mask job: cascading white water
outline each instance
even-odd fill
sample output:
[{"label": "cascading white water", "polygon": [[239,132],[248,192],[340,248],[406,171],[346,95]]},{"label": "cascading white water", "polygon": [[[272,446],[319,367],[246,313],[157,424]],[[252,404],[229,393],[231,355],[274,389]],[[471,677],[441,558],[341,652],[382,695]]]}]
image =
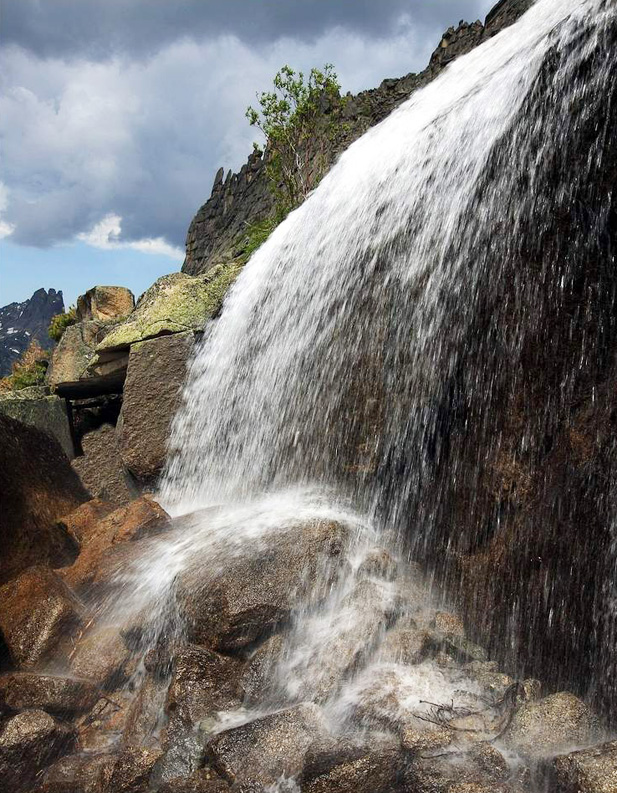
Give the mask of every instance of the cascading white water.
[{"label": "cascading white water", "polygon": [[[272,235],[247,264],[227,298],[220,318],[210,325],[193,362],[172,435],[169,462],[161,488],[161,501],[176,516],[216,505],[216,516],[192,520],[170,539],[157,541],[152,554],[160,563],[143,562],[128,575],[141,582],[135,612],[149,599],[171,592],[175,576],[200,558],[206,578],[239,554],[250,555],[261,544],[276,543],[278,529],[303,518],[334,519],[355,527],[354,541],[346,556],[347,567],[323,604],[297,609],[271,678],[270,700],[252,715],[306,699],[321,702],[335,724],[343,725],[380,674],[408,709],[418,711],[423,700],[454,697],[461,680],[432,664],[398,666],[383,644],[392,610],[403,616],[416,580],[400,567],[395,578],[358,591],[357,569],[371,548],[381,545],[400,559],[400,535],[412,522],[420,542],[430,531],[439,507],[424,497],[426,480],[440,455],[440,403],[460,367],[460,348],[483,303],[478,284],[490,277],[492,257],[517,234],[516,182],[522,178],[533,184],[554,141],[540,141],[523,174],[519,156],[541,125],[541,111],[521,125],[521,116],[550,50],[563,55],[563,65],[550,87],[552,99],[564,109],[591,88],[576,72],[617,12],[607,0],[539,0],[520,21],[463,58],[348,149],[312,195]],[[515,333],[503,342],[516,350],[521,341]],[[508,221],[508,238],[499,239],[500,220]],[[482,226],[493,236],[479,239]],[[474,373],[464,373],[472,390]]]},{"label": "cascading white water", "polygon": [[[475,280],[487,257],[465,235],[490,156],[521,110],[549,49],[575,48],[553,90],[562,91],[564,105],[590,87],[580,85],[572,75],[615,9],[601,0],[541,0],[515,25],[449,67],[447,71],[348,149],[312,196],[279,227],[246,266],[227,299],[221,318],[212,325],[191,367],[183,404],[173,428],[170,462],[162,488],[164,500],[178,511],[249,497],[273,487],[322,482],[329,487],[342,486],[352,466],[386,458],[411,428],[417,442],[430,422],[437,395],[456,364],[456,343],[463,338]],[[484,203],[506,216],[508,212],[508,181],[486,185]],[[533,130],[526,130],[508,143],[513,159]],[[378,415],[371,426],[370,401],[378,401]],[[573,43],[583,28],[589,33],[575,47]],[[414,483],[400,482],[402,490]]]}]

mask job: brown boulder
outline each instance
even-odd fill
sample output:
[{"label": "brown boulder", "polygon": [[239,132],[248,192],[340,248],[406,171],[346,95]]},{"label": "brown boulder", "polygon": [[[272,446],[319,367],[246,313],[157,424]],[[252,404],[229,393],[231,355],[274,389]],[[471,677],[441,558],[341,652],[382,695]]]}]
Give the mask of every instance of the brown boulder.
[{"label": "brown boulder", "polygon": [[301,793],[390,793],[397,788],[403,765],[403,755],[400,748],[389,743],[380,744],[376,741],[372,747],[359,747],[339,741],[331,746],[322,746],[321,742],[309,748],[301,777]]},{"label": "brown boulder", "polygon": [[57,721],[51,715],[39,710],[29,710],[15,716],[6,723],[0,734],[0,776],[4,789],[13,793],[29,790],[39,772],[60,756],[70,751],[75,743],[75,733],[71,728]]},{"label": "brown boulder", "polygon": [[199,769],[188,777],[175,779],[165,783],[158,788],[158,793],[228,793],[230,789],[229,785],[209,769]]},{"label": "brown boulder", "polygon": [[67,715],[84,713],[90,710],[99,698],[100,694],[96,688],[86,681],[72,678],[17,672],[0,676],[0,700],[9,710],[18,711],[30,709],[39,709],[57,715]]},{"label": "brown boulder", "polygon": [[242,675],[241,684],[246,701],[250,704],[255,704],[271,695],[274,682],[272,678],[273,669],[281,656],[285,642],[281,633],[271,637],[258,648],[251,656]]},{"label": "brown boulder", "polygon": [[90,539],[95,533],[100,522],[116,509],[115,504],[95,498],[86,502],[68,514],[62,517],[57,523],[58,528],[67,533],[75,542],[79,548],[83,545],[88,543]]},{"label": "brown boulder", "polygon": [[617,793],[617,740],[602,745],[578,751],[554,759],[550,784],[550,793]]},{"label": "brown boulder", "polygon": [[324,597],[340,569],[340,558],[349,539],[349,530],[342,524],[325,521],[314,521],[282,530],[267,538],[261,545],[227,561],[225,565],[208,570],[207,561],[196,554],[191,567],[181,576],[178,586],[179,603],[186,620],[191,641],[225,651],[239,650],[271,632],[289,619],[296,605],[308,598],[314,601]]},{"label": "brown boulder", "polygon": [[67,327],[52,354],[52,359],[47,374],[47,381],[52,390],[64,397],[77,399],[92,395],[121,392],[128,364],[128,353],[124,351],[107,353],[101,359],[97,354],[96,347],[114,325],[100,320],[89,320]]},{"label": "brown boulder", "polygon": [[75,557],[76,549],[68,534],[54,525],[58,518],[74,509],[87,500],[88,495],[71,468],[68,460],[57,441],[34,427],[26,425],[0,414],[0,490],[2,501],[0,512],[0,583],[8,580],[34,564],[68,565]]},{"label": "brown boulder", "polygon": [[55,572],[43,567],[33,567],[0,588],[0,601],[2,605],[0,612],[0,629],[14,663],[20,668],[30,669],[48,659],[63,637],[75,631],[80,624],[84,613],[82,603]]},{"label": "brown boulder", "polygon": [[84,453],[73,460],[72,466],[91,495],[96,498],[111,502],[117,506],[125,505],[139,496],[139,490],[122,462],[115,427],[111,424],[105,423],[84,435],[81,440],[81,448]]},{"label": "brown boulder", "polygon": [[113,560],[114,546],[154,536],[168,529],[171,524],[169,516],[150,496],[144,496],[123,507],[116,509],[90,528],[87,538],[83,535],[80,555],[72,566],[61,571],[65,579],[73,588],[104,580],[105,564]]},{"label": "brown boulder", "polygon": [[97,686],[110,690],[117,688],[125,682],[134,670],[136,662],[131,651],[126,645],[117,627],[108,626],[94,628],[79,639],[71,655],[71,673],[77,677],[88,681]]},{"label": "brown boulder", "polygon": [[135,300],[131,291],[125,287],[113,286],[95,286],[77,298],[76,317],[78,322],[93,320],[107,321],[126,317],[133,309],[135,305]]},{"label": "brown boulder", "polygon": [[107,793],[108,787],[116,760],[115,755],[105,754],[92,755],[86,754],[68,756],[59,760],[46,771],[40,786],[36,788],[36,793]]},{"label": "brown boulder", "polygon": [[537,759],[554,755],[572,746],[583,746],[592,743],[598,727],[595,716],[581,700],[567,692],[561,692],[523,705],[516,711],[502,737],[504,744],[526,758]]},{"label": "brown boulder", "polygon": [[217,711],[228,710],[237,707],[241,704],[241,691],[239,683],[239,676],[242,670],[242,664],[234,659],[220,655],[206,648],[193,645],[186,648],[177,654],[174,660],[173,673],[167,696],[166,711],[169,720],[170,730],[193,726],[201,720],[211,718]]},{"label": "brown boulder", "polygon": [[213,768],[232,784],[253,785],[256,792],[276,783],[282,775],[294,776],[301,771],[306,753],[312,742],[324,732],[324,725],[317,706],[304,704],[257,719],[241,726],[224,731],[213,737],[205,747]]},{"label": "brown boulder", "polygon": [[116,793],[146,793],[150,789],[149,780],[154,766],[161,754],[159,750],[149,749],[127,749],[120,754],[115,765],[109,785],[109,791]]},{"label": "brown boulder", "polygon": [[181,389],[186,377],[187,364],[194,347],[194,333],[189,332],[164,336],[134,344],[130,348],[129,364],[124,388],[123,403],[117,430],[120,453],[125,465],[141,483],[152,483],[159,475],[165,463],[171,423],[180,403]]}]

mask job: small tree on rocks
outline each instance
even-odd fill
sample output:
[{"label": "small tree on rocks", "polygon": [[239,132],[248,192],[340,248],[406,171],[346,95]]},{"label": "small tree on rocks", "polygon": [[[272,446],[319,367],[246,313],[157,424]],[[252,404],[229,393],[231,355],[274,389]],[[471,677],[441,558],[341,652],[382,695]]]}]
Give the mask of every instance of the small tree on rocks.
[{"label": "small tree on rocks", "polygon": [[299,205],[322,178],[329,164],[328,145],[335,133],[335,122],[325,111],[340,99],[340,85],[331,64],[326,64],[322,70],[313,67],[307,80],[302,72],[296,72],[285,64],[273,80],[274,90],[257,94],[260,110],[249,107],[246,113],[249,123],[262,131],[266,139],[267,153],[266,169],[277,200],[276,222],[280,222],[290,210]]}]

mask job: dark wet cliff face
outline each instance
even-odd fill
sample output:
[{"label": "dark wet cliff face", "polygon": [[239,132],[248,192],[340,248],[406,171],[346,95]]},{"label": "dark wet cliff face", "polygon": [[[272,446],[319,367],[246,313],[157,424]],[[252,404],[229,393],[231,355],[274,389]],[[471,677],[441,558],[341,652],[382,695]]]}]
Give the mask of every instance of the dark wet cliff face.
[{"label": "dark wet cliff face", "polygon": [[[560,84],[565,68],[562,57],[551,50],[517,122],[493,152],[459,240],[477,277],[461,290],[446,286],[441,300],[458,304],[467,321],[455,323],[450,344],[438,353],[446,358],[455,347],[455,366],[435,400],[425,438],[424,480],[408,510],[414,517],[411,550],[423,556],[462,601],[470,622],[495,653],[523,675],[540,675],[597,697],[614,719],[617,715],[617,680],[614,656],[617,534],[615,516],[617,401],[617,262],[617,210],[614,199],[617,169],[617,28],[611,28],[593,45],[583,38],[571,45],[589,50],[569,80],[589,87],[577,100]],[[402,444],[403,453],[389,464],[404,472],[418,451]],[[486,199],[495,188],[504,195],[498,206]]]},{"label": "dark wet cliff face", "polygon": [[[362,155],[346,173],[345,154],[314,196],[296,214],[304,223],[263,249],[251,266],[262,267],[260,289],[229,305],[213,331],[187,411],[196,442],[182,462],[183,436],[173,485],[200,494],[205,470],[225,484],[237,471],[243,488],[273,487],[295,481],[323,482],[351,494],[382,528],[400,530],[411,556],[424,562],[464,608],[470,628],[517,674],[536,676],[595,697],[612,719],[617,716],[616,675],[611,652],[615,639],[615,451],[617,347],[615,247],[617,226],[613,193],[617,178],[617,32],[613,5],[598,3],[539,4],[512,38],[505,36],[464,62],[476,75],[462,95],[452,89],[470,76],[453,70],[361,141]],[[488,19],[510,21],[525,3],[499,3]],[[351,172],[374,178],[372,194],[362,204]],[[453,30],[433,59],[443,65],[458,34]],[[431,117],[426,106],[439,107],[437,92],[452,91],[452,102]],[[414,138],[409,151],[393,129],[408,110],[404,134]],[[228,354],[226,372],[212,378],[213,362]],[[336,235],[321,237],[321,226],[336,223]],[[481,42],[489,25],[465,33]],[[320,199],[331,213],[327,224],[319,216]],[[349,219],[341,195],[359,211]],[[538,39],[529,19],[546,25]],[[392,150],[401,155],[399,164],[387,159]],[[300,283],[309,270],[320,276]]]}]

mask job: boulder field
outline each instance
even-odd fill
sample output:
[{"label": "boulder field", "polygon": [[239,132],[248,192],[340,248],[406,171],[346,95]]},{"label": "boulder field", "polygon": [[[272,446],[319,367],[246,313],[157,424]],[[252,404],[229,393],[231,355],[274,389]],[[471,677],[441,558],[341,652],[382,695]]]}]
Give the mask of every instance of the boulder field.
[{"label": "boulder field", "polygon": [[[227,791],[274,791],[390,793],[515,793],[539,789],[557,793],[604,793],[615,790],[615,749],[594,712],[572,693],[550,690],[537,680],[517,680],[498,668],[482,647],[470,641],[460,616],[434,600],[418,569],[385,548],[359,540],[360,528],[337,518],[285,519],[241,543],[221,540],[235,525],[222,507],[173,520],[150,495],[121,506],[81,495],[65,515],[48,517],[48,529],[69,540],[73,552],[64,558],[38,559],[30,567],[15,563],[0,590],[0,630],[4,649],[3,672],[0,676],[0,769],[4,783],[15,793],[223,793]],[[144,595],[145,571],[172,557],[180,561],[170,586],[155,572],[156,587]]]}]

